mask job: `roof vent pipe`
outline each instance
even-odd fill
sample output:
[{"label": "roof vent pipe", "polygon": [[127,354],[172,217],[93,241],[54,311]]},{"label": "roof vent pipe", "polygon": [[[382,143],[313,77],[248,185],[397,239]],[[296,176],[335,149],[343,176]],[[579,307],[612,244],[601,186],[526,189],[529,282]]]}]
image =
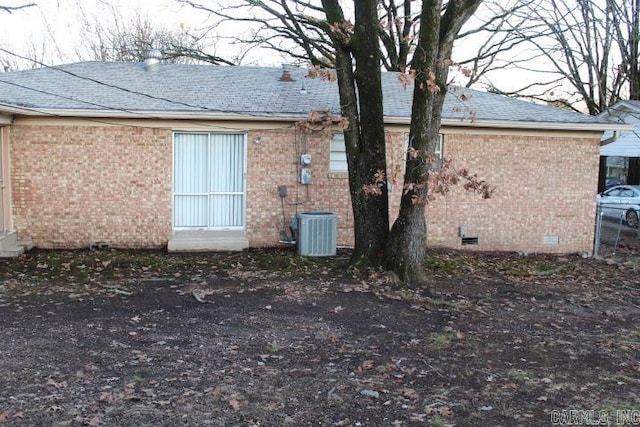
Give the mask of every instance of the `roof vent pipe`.
[{"label": "roof vent pipe", "polygon": [[281,81],[285,81],[289,82],[293,81],[293,79],[291,75],[291,65],[289,64],[282,64],[282,74],[280,80]]},{"label": "roof vent pipe", "polygon": [[157,49],[150,49],[145,52],[145,57],[144,62],[145,70],[150,70],[155,69],[158,64],[162,58],[162,52]]}]

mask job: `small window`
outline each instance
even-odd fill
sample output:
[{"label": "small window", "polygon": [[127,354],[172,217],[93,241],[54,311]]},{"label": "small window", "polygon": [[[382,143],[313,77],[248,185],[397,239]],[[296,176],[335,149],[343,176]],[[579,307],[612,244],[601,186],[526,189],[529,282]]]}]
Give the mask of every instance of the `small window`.
[{"label": "small window", "polygon": [[[439,134],[439,137],[437,141],[434,149],[434,153],[438,159],[431,164],[431,170],[440,170],[442,166],[443,152],[444,138],[444,134]],[[405,152],[408,152],[409,146],[409,138],[408,133],[405,139]]]},{"label": "small window", "polygon": [[330,166],[329,168],[330,172],[348,172],[346,153],[344,135],[343,133],[334,133],[331,140],[330,149]]},{"label": "small window", "polygon": [[559,240],[559,236],[555,235],[549,235],[543,237],[543,244],[548,245],[559,245],[560,241]]},{"label": "small window", "polygon": [[[435,148],[434,149],[434,153],[438,159],[438,160],[434,161],[431,166],[432,170],[436,171],[441,169],[442,167],[443,151],[443,138],[444,140],[443,134],[439,134],[438,137]],[[471,244],[477,244],[477,240],[476,243],[468,243]]]},{"label": "small window", "polygon": [[[434,154],[440,159],[442,159],[443,154],[444,136],[443,134],[439,134],[439,137],[434,150]],[[409,136],[408,133],[405,139],[405,152],[408,151],[409,145]]]},{"label": "small window", "polygon": [[434,152],[437,157],[442,160],[443,152],[443,142],[444,138],[443,134],[439,134],[439,136]]}]

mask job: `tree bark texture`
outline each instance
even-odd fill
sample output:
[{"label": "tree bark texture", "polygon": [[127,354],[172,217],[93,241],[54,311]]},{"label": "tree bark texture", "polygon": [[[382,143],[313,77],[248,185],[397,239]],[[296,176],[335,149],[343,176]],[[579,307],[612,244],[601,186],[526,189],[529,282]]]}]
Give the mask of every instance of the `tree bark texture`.
[{"label": "tree bark texture", "polygon": [[428,190],[425,185],[429,176],[429,162],[423,153],[434,153],[439,136],[443,104],[447,89],[447,80],[450,58],[454,40],[461,27],[477,8],[482,0],[450,0],[443,15],[442,2],[438,0],[423,0],[422,6],[418,47],[414,55],[412,66],[415,76],[409,144],[420,154],[416,157],[407,155],[404,183],[406,188],[403,192],[399,214],[391,230],[386,247],[385,260],[386,267],[394,271],[403,283],[423,282],[426,278],[423,262],[426,250],[426,229],[425,206]]},{"label": "tree bark texture", "polygon": [[[337,77],[340,95],[342,115],[349,119],[349,127],[344,131],[349,177],[349,184],[354,221],[355,245],[351,263],[363,263],[380,266],[383,258],[385,243],[389,232],[388,195],[386,184],[382,186],[380,195],[367,195],[363,190],[364,185],[373,183],[378,170],[386,171],[385,140],[378,31],[377,2],[373,0],[356,0],[354,4],[355,8],[355,21],[353,33],[345,38],[342,33],[332,35],[336,48]],[[334,26],[344,24],[345,20],[337,2],[333,0],[322,0],[329,23]],[[352,65],[355,60],[355,71]]]}]

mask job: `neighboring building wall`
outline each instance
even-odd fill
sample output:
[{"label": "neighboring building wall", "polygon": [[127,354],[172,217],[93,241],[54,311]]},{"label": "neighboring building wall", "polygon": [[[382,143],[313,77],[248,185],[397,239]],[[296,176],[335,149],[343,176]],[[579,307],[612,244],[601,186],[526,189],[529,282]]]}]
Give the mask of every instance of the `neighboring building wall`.
[{"label": "neighboring building wall", "polygon": [[172,131],[137,127],[77,125],[53,126],[52,125],[12,125],[10,139],[11,149],[14,225],[20,239],[31,239],[36,246],[44,248],[76,248],[87,247],[93,242],[105,241],[117,247],[160,247],[166,244],[171,230]]}]

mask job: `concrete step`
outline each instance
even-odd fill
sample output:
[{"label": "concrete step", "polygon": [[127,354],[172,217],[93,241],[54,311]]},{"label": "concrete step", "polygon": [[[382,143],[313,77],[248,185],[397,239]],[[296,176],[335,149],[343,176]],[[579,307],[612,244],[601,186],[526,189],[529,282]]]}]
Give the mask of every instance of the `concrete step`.
[{"label": "concrete step", "polygon": [[0,258],[15,258],[21,255],[25,252],[25,249],[21,247],[18,247],[14,249],[6,249],[0,250]]},{"label": "concrete step", "polygon": [[167,248],[169,252],[197,252],[220,251],[240,251],[249,247],[249,243],[245,231],[225,231],[203,230],[181,230],[175,231],[169,240]]},{"label": "concrete step", "polygon": [[17,257],[23,254],[24,252],[33,248],[33,243],[29,241],[18,241],[16,232],[7,232],[0,235],[0,258],[4,258]]},{"label": "concrete step", "polygon": [[32,241],[28,240],[18,240],[17,243],[18,245],[23,247],[25,251],[28,251],[34,248],[34,245]]}]

